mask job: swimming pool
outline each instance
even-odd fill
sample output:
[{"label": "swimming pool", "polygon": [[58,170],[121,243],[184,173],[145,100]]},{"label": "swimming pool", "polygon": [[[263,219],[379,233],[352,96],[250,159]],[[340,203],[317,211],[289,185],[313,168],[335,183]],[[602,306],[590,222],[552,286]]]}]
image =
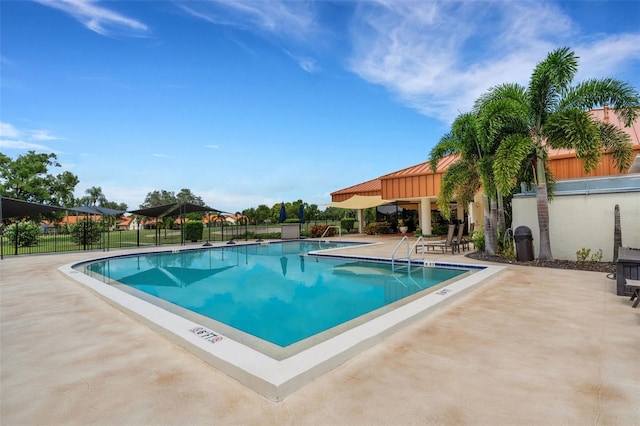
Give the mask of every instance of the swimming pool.
[{"label": "swimming pool", "polygon": [[[271,400],[278,401],[361,352],[377,344],[407,325],[454,301],[504,269],[500,266],[460,265],[430,261],[412,266],[412,275],[435,266],[466,268],[475,271],[409,296],[288,346],[282,347],[233,328],[129,286],[121,284],[110,284],[111,280],[100,274],[83,274],[85,267],[95,261],[116,260],[133,256],[119,254],[60,266],[60,271],[87,288],[112,305],[133,317],[229,376]],[[354,266],[353,262],[370,261],[390,262],[387,246],[379,242],[371,244],[311,252],[304,260],[305,272],[318,257],[318,264],[326,257],[339,258],[349,263],[347,272],[357,279],[371,264]],[[295,275],[301,268],[299,254],[291,253],[286,265],[287,277]],[[278,256],[272,266],[276,273],[284,273]],[[199,251],[199,247],[194,249],[182,247],[174,253]],[[242,252],[233,251],[239,264],[243,261]],[[167,252],[165,247],[147,251]],[[277,245],[268,244],[270,250],[277,250]],[[293,246],[282,245],[282,249],[288,248],[294,251]],[[132,255],[140,254],[133,250],[126,251]]]},{"label": "swimming pool", "polygon": [[[467,270],[447,268],[419,268],[393,267],[388,263],[374,263],[353,259],[307,256],[307,252],[347,246],[351,244],[308,242],[304,241],[256,245],[230,246],[185,251],[145,254],[98,261],[83,265],[82,271],[96,275],[130,293],[156,303],[168,302],[174,305],[163,304],[167,309],[180,314],[179,307],[202,316],[223,334],[229,334],[251,346],[256,346],[254,337],[283,348],[320,334],[340,325],[466,273]],[[293,351],[278,351],[272,347],[270,353],[279,358]]]}]

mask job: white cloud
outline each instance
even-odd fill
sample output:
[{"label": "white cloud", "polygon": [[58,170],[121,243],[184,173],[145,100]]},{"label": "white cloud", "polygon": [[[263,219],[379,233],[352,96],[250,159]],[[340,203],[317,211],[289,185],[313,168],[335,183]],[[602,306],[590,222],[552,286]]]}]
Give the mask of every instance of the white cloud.
[{"label": "white cloud", "polygon": [[311,74],[316,73],[319,69],[316,59],[306,56],[294,55],[294,54],[285,49],[284,48],[285,53],[290,57],[295,60],[302,69],[307,72]]},{"label": "white cloud", "polygon": [[46,6],[58,9],[70,15],[81,23],[90,30],[102,35],[108,36],[114,33],[120,33],[124,31],[132,32],[135,34],[147,33],[148,28],[145,24],[137,20],[122,15],[106,8],[98,6],[96,1],[92,0],[35,0]]},{"label": "white cloud", "polygon": [[[317,21],[316,10],[313,2],[303,1],[249,1],[227,0],[203,0],[186,4],[182,2],[178,4],[183,10],[192,16],[214,24],[238,28],[242,30],[257,33],[262,37],[278,39],[277,43],[303,45],[308,49],[310,44],[323,39],[317,36],[324,32]],[[284,49],[288,56],[292,58],[305,72],[314,73],[319,70],[316,60],[308,55],[295,55]],[[253,50],[237,40],[233,39],[238,45],[253,54]]]},{"label": "white cloud", "polygon": [[23,150],[46,151],[53,152],[53,149],[44,145],[28,142],[21,140],[12,140],[0,139],[0,147],[8,149]]},{"label": "white cloud", "polygon": [[10,123],[0,122],[0,138],[6,138],[11,139],[20,138],[21,136],[21,132],[12,125]]},{"label": "white cloud", "polygon": [[[602,78],[611,75],[613,70],[622,70],[626,69],[637,74],[637,65],[640,60],[640,34],[623,34],[616,36],[601,37],[595,40],[584,42],[575,46],[575,52],[580,58],[580,65],[578,79],[580,80],[588,78]],[[636,67],[635,72],[631,67],[635,61]]]},{"label": "white cloud", "polygon": [[6,149],[23,150],[28,150],[56,152],[56,150],[48,146],[38,143],[39,141],[54,140],[58,140],[62,138],[54,136],[47,130],[21,130],[9,123],[4,122],[0,122],[0,146]]},{"label": "white cloud", "polygon": [[41,141],[58,140],[62,140],[63,138],[58,137],[51,134],[50,131],[46,130],[32,130],[34,131],[30,131],[30,137],[35,140]]},{"label": "white cloud", "polygon": [[172,158],[169,155],[160,153],[153,153],[152,155],[153,157],[162,158]]},{"label": "white cloud", "polygon": [[580,69],[585,75],[598,76],[611,75],[617,68],[637,60],[640,55],[640,35],[614,36],[603,36],[598,40],[571,46],[569,40],[580,40],[577,27],[555,4],[544,2],[367,2],[359,5],[356,10],[351,36],[354,49],[350,62],[351,70],[367,81],[384,86],[402,102],[426,115],[450,122],[461,112],[468,111],[477,97],[491,87],[506,82],[526,84],[535,65],[544,58],[549,51],[569,44],[582,58]]},{"label": "white cloud", "polygon": [[211,149],[219,149],[220,147],[219,145],[211,144],[206,144],[208,145],[203,145],[203,147]]},{"label": "white cloud", "polygon": [[265,31],[278,36],[285,36],[296,39],[303,39],[318,30],[315,20],[315,14],[312,2],[292,1],[249,1],[227,0],[204,0],[187,4],[182,3],[178,5],[186,12],[197,18],[219,25],[233,26],[249,30],[256,30]]}]

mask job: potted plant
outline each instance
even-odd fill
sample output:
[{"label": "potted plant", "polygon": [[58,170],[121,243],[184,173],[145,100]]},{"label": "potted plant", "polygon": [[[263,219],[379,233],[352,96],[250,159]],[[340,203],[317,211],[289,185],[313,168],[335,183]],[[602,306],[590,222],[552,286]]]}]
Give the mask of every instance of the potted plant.
[{"label": "potted plant", "polygon": [[406,226],[403,219],[398,219],[398,228],[400,232],[401,233],[405,234],[408,230],[408,226]]}]

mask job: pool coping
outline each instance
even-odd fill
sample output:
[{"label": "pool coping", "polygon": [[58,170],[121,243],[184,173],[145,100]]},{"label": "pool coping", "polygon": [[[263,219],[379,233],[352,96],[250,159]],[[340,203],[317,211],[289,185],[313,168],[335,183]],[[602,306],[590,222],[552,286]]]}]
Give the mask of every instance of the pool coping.
[{"label": "pool coping", "polygon": [[[411,265],[416,267],[437,266],[476,269],[474,273],[405,304],[283,360],[276,360],[256,350],[235,341],[217,332],[122,291],[76,270],[74,266],[89,260],[62,265],[58,270],[88,288],[113,306],[139,320],[162,335],[173,343],[187,350],[224,373],[272,401],[281,401],[287,396],[363,351],[374,346],[398,330],[449,304],[504,270],[504,266],[488,266],[474,264],[412,261]],[[390,258],[337,254],[338,249],[327,249],[326,253],[310,252],[309,255],[334,257],[385,262],[391,262]],[[99,258],[120,257],[116,255]]]}]

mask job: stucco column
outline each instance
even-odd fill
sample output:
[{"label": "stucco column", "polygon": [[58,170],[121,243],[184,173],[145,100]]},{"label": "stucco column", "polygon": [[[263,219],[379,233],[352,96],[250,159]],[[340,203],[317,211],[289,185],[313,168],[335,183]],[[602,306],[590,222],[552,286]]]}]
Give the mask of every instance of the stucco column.
[{"label": "stucco column", "polygon": [[464,210],[463,206],[459,203],[458,202],[456,211],[457,215],[457,219],[462,223],[464,218]]},{"label": "stucco column", "polygon": [[364,213],[363,215],[364,210],[362,209],[358,209],[357,211],[358,229],[358,233],[361,234],[363,233],[363,229]]},{"label": "stucco column", "polygon": [[422,230],[422,235],[431,235],[432,231],[431,222],[431,216],[430,199],[426,197],[422,197],[420,200],[420,207],[419,224]]}]

